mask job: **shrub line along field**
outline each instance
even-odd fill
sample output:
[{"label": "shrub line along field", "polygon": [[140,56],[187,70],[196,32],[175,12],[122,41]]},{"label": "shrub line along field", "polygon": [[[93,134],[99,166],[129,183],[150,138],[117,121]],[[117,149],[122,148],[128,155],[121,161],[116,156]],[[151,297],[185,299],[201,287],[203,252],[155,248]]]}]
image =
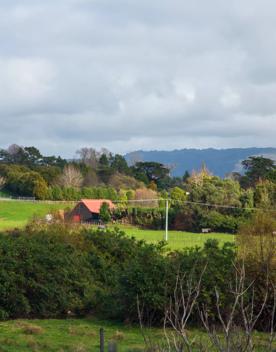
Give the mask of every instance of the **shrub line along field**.
[{"label": "shrub line along field", "polygon": [[[76,203],[68,202],[41,202],[0,200],[0,230],[5,230],[17,227],[18,228],[25,226],[32,217],[36,216],[41,217],[50,212],[68,208],[73,206]],[[207,234],[176,231],[169,231],[169,235],[168,248],[172,249],[180,249],[185,247],[202,246],[207,239],[217,239],[222,244],[226,242],[233,242],[235,237],[234,235],[219,233],[211,233]],[[151,230],[138,228],[133,226],[121,225],[115,225],[125,232],[128,236],[132,236],[140,240],[144,240],[151,243],[155,243],[164,240],[164,230]],[[115,226],[110,224],[109,228],[113,228]]]}]

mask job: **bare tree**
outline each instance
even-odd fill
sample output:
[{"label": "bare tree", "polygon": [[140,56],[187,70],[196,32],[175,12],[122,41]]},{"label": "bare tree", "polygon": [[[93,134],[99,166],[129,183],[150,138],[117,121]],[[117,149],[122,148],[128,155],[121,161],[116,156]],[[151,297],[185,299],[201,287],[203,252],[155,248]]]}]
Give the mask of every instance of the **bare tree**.
[{"label": "bare tree", "polygon": [[81,161],[83,162],[94,169],[96,169],[96,168],[98,164],[98,160],[100,156],[100,153],[95,150],[97,149],[85,147],[77,151],[76,154],[79,155]]},{"label": "bare tree", "polygon": [[[197,300],[201,291],[202,278],[206,268],[207,264],[200,274],[199,278],[195,279],[195,268],[191,271],[189,275],[185,274],[181,276],[179,273],[177,276],[173,295],[170,299],[169,306],[165,309],[164,326],[164,333],[169,347],[173,344],[175,351],[185,351],[192,352],[195,343],[195,339],[191,339],[187,330],[187,325],[193,311],[197,304]],[[168,328],[172,328],[172,332],[168,332]]]},{"label": "bare tree", "polygon": [[[276,335],[275,329],[276,321],[276,283],[267,281],[265,287],[263,287],[261,304],[258,304],[256,299],[257,293],[254,281],[247,282],[245,267],[243,263],[238,267],[234,263],[234,276],[233,281],[229,283],[229,293],[229,303],[228,308],[224,306],[218,289],[214,287],[216,300],[215,306],[216,310],[216,316],[211,315],[211,307],[207,305],[200,305],[198,299],[202,290],[202,279],[206,266],[199,277],[194,274],[194,270],[191,271],[189,275],[177,275],[175,288],[164,313],[164,337],[163,341],[155,342],[143,332],[145,343],[149,352],[190,352],[194,351],[203,352],[211,351],[218,352],[253,352],[261,348],[262,351],[272,352],[276,351],[275,341]],[[270,305],[266,317],[270,330],[268,335],[260,341],[255,336],[255,331],[257,323],[260,319],[268,302],[268,294],[272,290],[273,300],[272,305]],[[205,330],[207,334],[202,337],[195,337],[189,333],[188,326],[191,316],[193,312],[198,312]],[[141,311],[139,314],[141,327],[142,327]]]},{"label": "bare tree", "polygon": [[109,158],[112,154],[108,149],[103,147],[103,149],[102,147],[99,153],[100,156],[105,155]]},{"label": "bare tree", "polygon": [[[235,275],[234,284],[230,284],[229,292],[232,296],[231,305],[227,313],[222,312],[222,303],[219,291],[215,287],[216,300],[217,322],[213,322],[209,315],[208,307],[204,306],[200,308],[200,315],[202,322],[211,342],[214,351],[225,352],[251,352],[255,351],[254,330],[259,319],[264,310],[268,297],[268,280],[265,288],[261,306],[256,304],[256,290],[253,281],[247,284],[246,283],[245,267],[243,263],[240,267],[234,265]],[[271,345],[270,349],[266,349],[266,351],[273,351],[272,347],[272,342],[267,345]],[[273,328],[274,330],[274,316],[271,316]],[[274,303],[273,314],[275,314],[275,300]],[[273,333],[271,333],[270,340],[272,340]]]},{"label": "bare tree", "polygon": [[195,272],[195,266],[189,274],[183,274],[177,273],[176,282],[173,293],[169,300],[168,304],[165,308],[163,325],[164,339],[157,341],[152,340],[151,336],[147,336],[143,327],[143,320],[142,311],[138,300],[138,311],[141,329],[148,352],[193,352],[196,345],[197,351],[205,351],[205,347],[198,342],[195,338],[191,338],[187,328],[187,326],[193,312],[197,305],[197,300],[201,292],[202,278],[205,272],[207,265],[207,263],[197,278]]},{"label": "bare tree", "polygon": [[109,159],[111,157],[112,153],[106,148],[101,148],[100,152],[95,149],[90,147],[85,147],[76,151],[76,154],[79,155],[81,161],[92,168],[95,169],[98,167],[99,160],[102,155],[106,155]]},{"label": "bare tree", "polygon": [[7,149],[7,152],[11,155],[15,155],[20,152],[20,150],[24,149],[23,148],[16,144],[14,144],[10,145]]},{"label": "bare tree", "polygon": [[0,176],[0,190],[4,187],[6,183],[6,179],[2,176]]},{"label": "bare tree", "polygon": [[134,166],[137,163],[143,161],[143,160],[142,156],[140,152],[136,151],[137,152],[133,152],[129,154],[129,164],[130,166]]},{"label": "bare tree", "polygon": [[57,181],[58,185],[62,186],[63,187],[71,187],[78,188],[82,185],[83,179],[83,177],[81,173],[77,168],[72,165],[66,165],[64,169],[62,174],[59,177]]}]

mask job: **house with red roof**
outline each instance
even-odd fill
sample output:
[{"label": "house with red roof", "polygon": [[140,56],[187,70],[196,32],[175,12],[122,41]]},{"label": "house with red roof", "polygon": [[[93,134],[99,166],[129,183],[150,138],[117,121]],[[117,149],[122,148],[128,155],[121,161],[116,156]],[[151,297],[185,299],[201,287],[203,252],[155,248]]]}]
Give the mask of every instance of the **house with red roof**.
[{"label": "house with red roof", "polygon": [[91,222],[98,221],[99,219],[100,210],[103,203],[107,203],[109,206],[109,210],[113,210],[115,207],[114,203],[110,200],[104,199],[82,199],[75,207],[72,211],[70,215],[71,219],[75,222]]}]

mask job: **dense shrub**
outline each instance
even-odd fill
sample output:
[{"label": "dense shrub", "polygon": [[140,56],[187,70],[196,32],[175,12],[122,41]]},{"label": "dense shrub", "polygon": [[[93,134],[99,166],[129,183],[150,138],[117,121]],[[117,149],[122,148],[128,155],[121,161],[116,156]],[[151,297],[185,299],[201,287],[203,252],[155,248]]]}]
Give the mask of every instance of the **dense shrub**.
[{"label": "dense shrub", "polygon": [[85,253],[81,253],[71,245],[50,234],[45,233],[32,236],[28,236],[26,231],[22,231],[19,235],[15,236],[0,235],[0,311],[2,318],[33,317],[53,317],[65,314],[69,310],[81,311],[83,302],[87,290],[91,284],[91,271]]},{"label": "dense shrub", "polygon": [[[151,245],[126,236],[120,231],[94,230],[90,228],[57,224],[49,225],[34,223],[23,229],[0,235],[0,318],[58,317],[66,315],[69,310],[77,315],[92,314],[102,318],[111,318],[123,321],[137,321],[137,299],[144,319],[153,323],[160,323],[169,299],[174,293],[177,274],[185,278],[186,282],[190,278],[197,282],[203,272],[201,292],[197,302],[201,306],[207,306],[209,317],[215,321],[217,317],[215,288],[219,294],[222,313],[227,315],[233,302],[231,292],[234,282],[233,262],[237,266],[240,259],[236,257],[236,250],[232,243],[220,247],[215,240],[208,240],[203,248],[193,248],[165,254],[163,244]],[[255,282],[256,306],[260,306],[266,285],[268,267],[269,280],[275,280],[275,264],[274,247],[271,246],[275,222],[264,216],[243,227],[240,242],[240,254],[245,262],[248,283]],[[264,236],[267,236],[270,250],[264,260],[255,244],[265,240]],[[265,328],[266,312],[271,311],[272,297],[269,296],[268,303],[261,318]],[[196,309],[191,318],[196,324],[199,320],[198,313]],[[253,239],[247,239],[251,235]]]},{"label": "dense shrub", "polygon": [[165,220],[165,209],[163,208],[147,208],[133,207],[135,208],[130,208],[126,209],[125,216],[127,216],[130,223],[140,226],[145,228],[158,229],[164,228]]},{"label": "dense shrub", "polygon": [[[208,314],[215,322],[217,314],[215,289],[219,292],[223,315],[228,313],[232,302],[230,293],[234,274],[233,263],[237,263],[236,250],[232,244],[225,244],[221,248],[215,240],[208,240],[203,248],[191,248],[179,252],[165,253],[163,244],[153,245],[127,237],[120,231],[94,230],[84,227],[55,224],[49,226],[39,223],[35,223],[22,230],[0,235],[0,318],[45,317],[58,317],[66,315],[69,310],[77,315],[92,314],[100,318],[111,318],[123,321],[137,321],[137,299],[145,320],[155,323],[161,323],[165,307],[174,292],[177,276],[185,277],[186,282],[190,277],[196,283],[202,274],[202,287],[198,302],[199,306],[208,306]],[[261,295],[265,282],[251,275],[249,281],[253,278],[261,283],[257,287],[256,296]],[[198,313],[196,309],[191,317],[195,324],[199,321]]]},{"label": "dense shrub", "polygon": [[242,218],[236,217],[229,215],[222,214],[216,211],[209,211],[207,212],[202,212],[201,216],[199,217],[198,226],[201,228],[210,228],[214,231],[232,233],[236,233],[239,226],[242,222]]},{"label": "dense shrub", "polygon": [[[176,272],[187,281],[190,280],[196,284],[203,273],[201,293],[197,301],[198,305],[208,307],[209,316],[213,318],[217,317],[216,304],[216,297],[215,288],[220,296],[221,303],[224,308],[224,311],[227,312],[231,303],[232,303],[229,299],[229,284],[231,283],[233,276],[233,264],[236,260],[236,250],[233,244],[229,243],[225,243],[221,248],[216,240],[207,240],[203,249],[193,248],[184,250],[184,251],[171,254],[171,259],[170,263],[171,267],[170,272],[171,287],[174,287]],[[198,323],[200,319],[196,311],[192,319]]]},{"label": "dense shrub", "polygon": [[198,205],[187,205],[185,206],[172,208],[170,212],[170,220],[172,229],[196,232],[200,232],[202,228],[209,228],[215,232],[236,233],[239,227],[250,217],[251,213],[249,212],[241,212],[234,209],[231,214],[225,214],[225,213],[210,209],[204,209]]},{"label": "dense shrub", "polygon": [[22,169],[14,167],[9,171],[7,172],[5,188],[12,193],[17,195],[31,197],[35,197],[38,199],[46,199],[48,196],[48,188],[47,184],[43,178],[39,173],[32,171],[26,171]]},{"label": "dense shrub", "polygon": [[[208,243],[204,249],[196,249],[164,256],[162,243],[158,245],[150,245],[125,236],[121,231],[102,231],[79,227],[68,227],[60,224],[50,226],[35,224],[23,230],[0,236],[0,313],[2,318],[35,317],[55,317],[64,315],[69,310],[78,314],[94,313],[100,317],[106,317],[132,321],[137,321],[137,296],[147,318],[156,321],[160,321],[166,301],[175,284],[176,273],[180,270],[184,272],[191,269],[195,263],[204,263],[210,261],[210,266],[204,282],[204,298],[213,296],[213,283],[223,284],[229,274],[226,268],[230,260],[234,258],[234,251],[228,247],[219,248],[217,243]],[[197,276],[202,268],[199,264]]]}]

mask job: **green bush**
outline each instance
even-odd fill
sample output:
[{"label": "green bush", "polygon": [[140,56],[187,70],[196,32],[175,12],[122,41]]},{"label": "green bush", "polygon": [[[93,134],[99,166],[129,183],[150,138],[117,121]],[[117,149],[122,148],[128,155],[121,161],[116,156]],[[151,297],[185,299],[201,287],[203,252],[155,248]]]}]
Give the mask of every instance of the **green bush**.
[{"label": "green bush", "polygon": [[165,209],[163,208],[145,208],[137,207],[135,208],[128,208],[126,211],[127,216],[130,222],[131,223],[145,228],[158,229],[164,228],[165,220]]},{"label": "green bush", "polygon": [[109,204],[105,202],[101,205],[99,214],[100,220],[104,222],[104,223],[108,223],[111,219],[111,215],[109,205]]},{"label": "green bush", "polygon": [[118,195],[115,189],[111,187],[86,187],[79,189],[73,187],[69,187],[51,186],[48,191],[49,197],[53,200],[67,200],[94,199],[107,199],[114,200],[118,199]]},{"label": "green bush", "polygon": [[209,211],[207,212],[202,212],[200,217],[199,218],[198,224],[199,228],[211,228],[213,232],[214,231],[232,233],[236,233],[238,229],[239,225],[241,225],[242,221],[242,218],[229,215],[222,214],[216,211]]},{"label": "green bush", "polygon": [[[127,237],[120,230],[108,231],[94,230],[87,228],[57,224],[49,225],[35,223],[22,230],[0,235],[0,319],[15,318],[61,317],[71,311],[78,315],[88,314],[92,313],[100,318],[111,318],[123,321],[138,321],[137,300],[143,312],[143,318],[154,323],[161,323],[164,312],[164,308],[174,291],[177,273],[183,275],[193,273],[193,280],[198,280],[206,263],[208,264],[203,280],[202,292],[198,303],[208,303],[211,314],[216,315],[214,287],[218,287],[227,311],[228,298],[226,286],[231,279],[233,262],[236,256],[235,249],[230,245],[224,245],[221,249],[216,241],[207,241],[203,249],[196,248],[165,255],[162,244],[152,245]],[[192,319],[199,321],[196,311]]]},{"label": "green bush", "polygon": [[81,253],[71,245],[50,234],[44,233],[29,237],[26,232],[22,231],[18,236],[14,236],[0,235],[0,312],[2,318],[35,317],[54,317],[66,314],[68,310],[77,311],[81,311],[85,295],[91,284],[91,271],[85,253]]}]

